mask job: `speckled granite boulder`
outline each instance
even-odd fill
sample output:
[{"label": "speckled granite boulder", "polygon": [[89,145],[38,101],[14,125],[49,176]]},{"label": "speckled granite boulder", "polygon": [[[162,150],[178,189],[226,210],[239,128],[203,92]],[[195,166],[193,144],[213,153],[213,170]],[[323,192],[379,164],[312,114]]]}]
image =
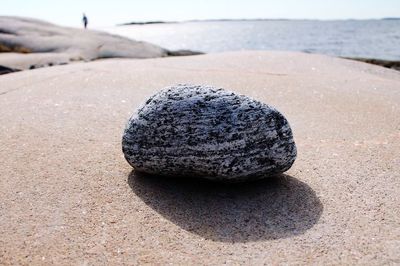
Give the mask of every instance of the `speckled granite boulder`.
[{"label": "speckled granite boulder", "polygon": [[284,116],[275,109],[267,105],[244,96],[222,89],[209,86],[179,85],[162,90],[154,95],[130,119],[125,130],[122,141],[122,147],[126,160],[138,171],[153,174],[170,176],[201,177],[214,180],[233,181],[240,181],[263,178],[288,170],[296,159],[296,148],[290,127]]}]

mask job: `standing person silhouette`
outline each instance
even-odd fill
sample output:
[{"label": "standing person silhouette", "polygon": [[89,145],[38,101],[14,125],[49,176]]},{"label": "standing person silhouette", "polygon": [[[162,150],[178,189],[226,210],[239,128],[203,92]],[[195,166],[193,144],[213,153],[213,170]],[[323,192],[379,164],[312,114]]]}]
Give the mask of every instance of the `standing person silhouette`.
[{"label": "standing person silhouette", "polygon": [[83,15],[82,21],[85,29],[87,28],[88,23],[88,19],[86,15],[85,14],[84,12]]}]

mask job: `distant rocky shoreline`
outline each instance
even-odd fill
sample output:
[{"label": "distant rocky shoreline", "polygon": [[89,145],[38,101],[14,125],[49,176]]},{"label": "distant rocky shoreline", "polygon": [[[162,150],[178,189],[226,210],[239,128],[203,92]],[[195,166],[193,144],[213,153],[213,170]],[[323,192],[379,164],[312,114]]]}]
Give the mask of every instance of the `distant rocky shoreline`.
[{"label": "distant rocky shoreline", "polygon": [[378,59],[362,58],[342,57],[346,59],[354,60],[367,63],[376,65],[395,70],[400,71],[400,61],[395,61]]},{"label": "distant rocky shoreline", "polygon": [[[394,61],[377,59],[355,58],[343,58],[346,59],[358,61],[383,67],[395,70],[400,71],[400,61]],[[168,52],[168,56],[185,56],[196,55],[203,54],[199,52],[195,52],[188,50],[181,50],[179,51],[170,51]],[[21,69],[10,68],[6,66],[0,65],[0,75],[7,74],[19,71],[23,70]],[[47,64],[49,65],[45,65],[37,67],[36,66],[35,64],[31,65],[29,69],[34,69],[36,68],[49,66],[53,66],[52,62]],[[68,64],[66,63],[60,63],[57,65]],[[0,54],[0,62],[1,60],[1,52]]]},{"label": "distant rocky shoreline", "polygon": [[[176,21],[164,21],[160,20],[150,21],[134,21],[125,23],[117,24],[117,26],[139,25],[160,24],[182,23],[193,22],[233,22],[254,21],[295,21],[310,20],[314,20],[312,19],[298,19],[276,18],[268,18],[240,19],[231,19],[225,18],[227,19],[205,19]],[[400,17],[388,17],[386,18],[376,19],[378,20],[400,20]],[[358,20],[356,19],[347,19],[350,20]],[[362,19],[357,19],[360,20],[364,20]]]},{"label": "distant rocky shoreline", "polygon": [[[150,43],[133,40],[99,31],[78,29],[58,26],[44,21],[28,18],[0,16],[0,75],[11,73],[16,71],[33,69],[58,65],[62,65],[80,61],[89,61],[107,58],[133,58],[137,59],[152,58],[175,56],[186,56],[203,54],[204,53],[188,50],[171,51]],[[380,66],[396,70],[400,70],[400,61],[395,61],[366,58],[356,58],[344,57],[347,59],[355,60]],[[148,22],[135,22],[123,24],[124,25],[141,25],[161,23],[177,23],[175,22],[152,21]]]},{"label": "distant rocky shoreline", "polygon": [[117,24],[117,26],[121,26],[138,25],[142,25],[159,24],[167,24],[174,23],[178,23],[180,22],[175,22],[159,21],[145,21],[143,22],[131,22],[119,24]]},{"label": "distant rocky shoreline", "polygon": [[0,16],[0,66],[3,66],[0,72],[1,74],[10,73],[14,71],[33,69],[57,65],[61,65],[79,61],[89,61],[107,58],[132,58],[139,59],[178,56],[196,55],[202,53],[186,50],[172,51],[147,42],[137,41],[99,31],[78,29],[58,26],[44,21],[28,18]]}]

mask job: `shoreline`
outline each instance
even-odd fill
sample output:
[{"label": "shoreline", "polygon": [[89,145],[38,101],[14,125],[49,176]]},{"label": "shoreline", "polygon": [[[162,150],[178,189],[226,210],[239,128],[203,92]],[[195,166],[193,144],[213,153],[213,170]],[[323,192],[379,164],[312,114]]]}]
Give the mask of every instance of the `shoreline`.
[{"label": "shoreline", "polygon": [[9,73],[14,70],[25,70],[57,65],[61,65],[79,61],[90,61],[107,58],[129,58],[140,59],[176,56],[198,55],[203,53],[194,51],[184,50],[179,50],[173,51],[148,42],[135,40],[121,36],[107,33],[102,31],[90,30],[59,26],[48,22],[35,19],[18,17],[0,16],[0,65],[6,68],[1,71],[1,73]]},{"label": "shoreline", "polygon": [[258,21],[359,21],[378,20],[387,21],[400,20],[400,18],[394,17],[384,17],[382,18],[356,19],[313,19],[305,19],[298,18],[300,19],[278,18],[252,18],[248,19],[244,18],[236,19],[228,19],[230,18],[222,19],[195,19],[191,20],[173,21],[154,20],[146,21],[135,21],[116,24],[116,26],[142,25],[161,24],[175,24],[179,23],[202,22],[235,22]]},{"label": "shoreline", "polygon": [[348,57],[347,57],[339,57],[342,58],[352,60],[353,60],[366,63],[380,66],[385,68],[392,69],[398,71],[400,71],[400,61],[390,60],[381,59],[369,58]]},{"label": "shoreline", "polygon": [[[6,74],[18,71],[74,63],[80,61],[88,62],[100,59],[111,58],[124,58],[141,59],[176,56],[187,56],[204,54],[203,52],[188,50],[169,50],[154,44],[142,41],[138,41],[117,35],[95,30],[86,30],[64,27],[56,25],[43,21],[35,19],[16,17],[8,17],[0,16],[0,74]],[[337,56],[338,57],[376,65],[399,71],[400,69],[400,61],[374,58],[342,57]],[[125,25],[142,25],[164,23],[180,23],[178,22],[150,21],[148,22],[133,22]],[[227,20],[198,20],[199,22],[208,21],[249,21],[251,20]],[[251,21],[266,20],[268,19],[253,19]],[[46,35],[49,32],[53,32],[51,36]],[[188,22],[194,22],[197,20],[187,21]]]},{"label": "shoreline", "polygon": [[[41,63],[41,64],[33,62],[28,67],[22,68],[18,68],[8,65],[0,63],[0,71],[0,75],[3,75],[26,70],[31,70],[46,67],[50,67],[60,65],[65,65],[78,62],[90,62],[97,61],[103,59],[124,59],[121,57],[112,57],[108,58],[102,58],[94,59],[89,61],[85,61],[79,60],[67,62],[65,61],[61,61],[57,63],[53,62]],[[384,68],[391,69],[396,71],[400,71],[400,61],[394,61],[381,59],[367,58],[347,57],[333,56],[331,57],[350,60],[369,64],[379,66]],[[193,56],[207,54],[205,53],[188,50],[179,50],[177,51],[167,51],[168,57],[183,56]],[[31,57],[40,56],[40,55],[35,53],[20,53],[15,55],[16,57],[33,56]],[[5,53],[0,52],[0,62],[2,61],[2,55],[6,54],[10,55],[13,53]],[[15,61],[21,60],[16,58]],[[270,51],[263,51],[266,52],[272,52]],[[317,55],[322,55],[321,53]]]}]

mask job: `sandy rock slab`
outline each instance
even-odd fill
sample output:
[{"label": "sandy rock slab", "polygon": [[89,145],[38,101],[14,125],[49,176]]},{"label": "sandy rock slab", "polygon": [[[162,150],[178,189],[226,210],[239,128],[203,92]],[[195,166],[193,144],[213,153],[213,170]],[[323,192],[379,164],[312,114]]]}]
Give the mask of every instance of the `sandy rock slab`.
[{"label": "sandy rock slab", "polygon": [[[400,72],[364,63],[320,55],[288,52],[248,52],[244,51],[188,57],[172,57],[143,60],[112,59],[22,71],[0,76],[0,265],[219,265],[397,265],[400,260],[400,114]],[[290,123],[298,153],[294,165],[280,177],[235,184],[228,184],[200,179],[175,179],[140,175],[127,163],[121,150],[121,138],[130,115],[161,88],[180,83],[206,84],[229,89],[275,107]]]}]

